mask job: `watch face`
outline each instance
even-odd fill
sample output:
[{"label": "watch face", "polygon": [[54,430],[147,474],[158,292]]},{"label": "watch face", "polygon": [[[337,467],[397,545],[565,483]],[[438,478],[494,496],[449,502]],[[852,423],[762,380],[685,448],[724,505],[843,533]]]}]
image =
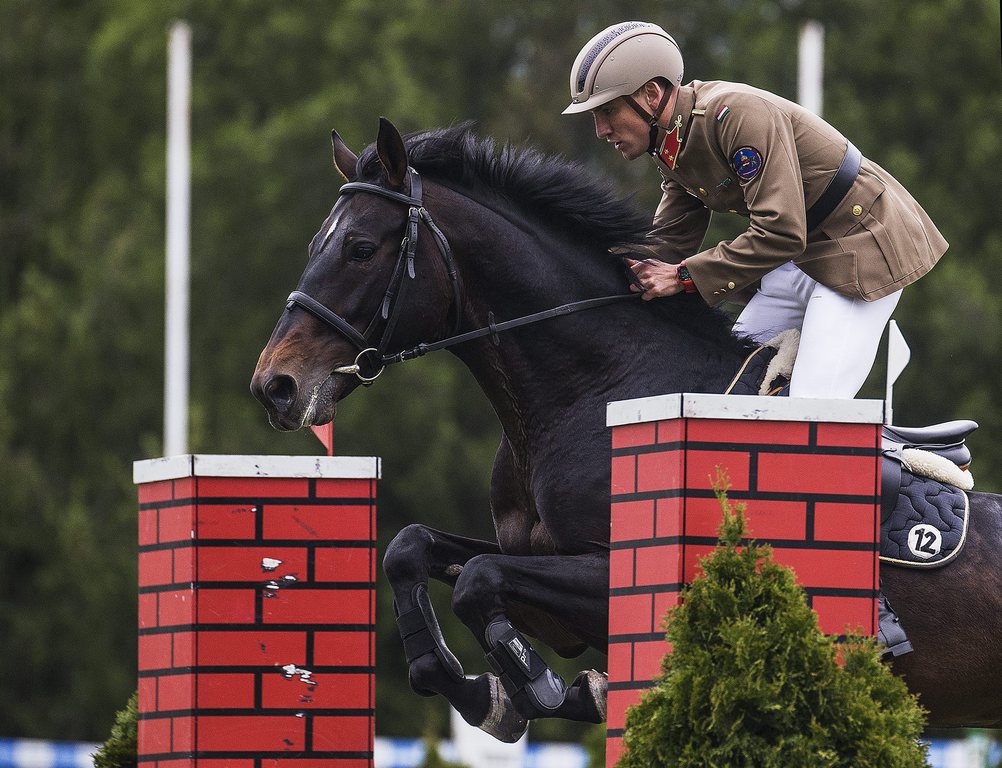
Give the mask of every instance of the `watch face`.
[{"label": "watch face", "polygon": [[687,267],[683,265],[679,265],[677,272],[678,281],[682,282],[691,280],[691,276],[689,271]]}]

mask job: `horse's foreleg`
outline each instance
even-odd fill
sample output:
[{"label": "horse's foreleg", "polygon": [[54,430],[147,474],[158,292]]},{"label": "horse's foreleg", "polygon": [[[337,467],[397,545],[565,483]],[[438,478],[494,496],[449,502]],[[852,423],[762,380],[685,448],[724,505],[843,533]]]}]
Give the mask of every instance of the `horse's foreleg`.
[{"label": "horse's foreleg", "polygon": [[[520,605],[542,612],[555,621],[564,635],[568,633],[596,647],[604,648],[607,622],[608,558],[604,553],[573,556],[520,557],[489,554],[477,556],[467,562],[455,586],[452,605],[457,615],[474,632],[517,710],[527,719],[554,717],[600,723],[605,719],[606,676],[593,670],[582,672],[569,687],[551,669],[515,625],[520,621]],[[538,634],[530,622],[521,622],[527,633]]]},{"label": "horse's foreleg", "polygon": [[413,690],[422,695],[442,694],[466,721],[487,731],[502,741],[515,741],[524,733],[527,723],[515,710],[496,676],[487,674],[472,680],[466,678],[460,663],[448,647],[442,633],[427,590],[428,580],[433,578],[453,586],[467,561],[474,556],[499,552],[497,544],[449,534],[416,524],[404,528],[391,542],[384,557],[383,567],[394,594],[394,607],[409,669],[409,681]]}]

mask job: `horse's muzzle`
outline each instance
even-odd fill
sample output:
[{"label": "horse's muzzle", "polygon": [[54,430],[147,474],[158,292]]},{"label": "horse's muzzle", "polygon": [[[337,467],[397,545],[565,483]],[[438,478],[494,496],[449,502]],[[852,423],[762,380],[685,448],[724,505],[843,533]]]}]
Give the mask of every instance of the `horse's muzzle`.
[{"label": "horse's muzzle", "polygon": [[296,418],[293,412],[298,401],[299,386],[295,378],[287,374],[271,374],[256,372],[251,383],[251,391],[255,398],[264,406],[268,413],[270,423],[277,429],[288,431],[298,429],[301,425],[300,419]]},{"label": "horse's muzzle", "polygon": [[295,403],[298,392],[298,385],[293,377],[281,373],[272,377],[263,388],[263,395],[266,403],[279,411],[286,411]]}]

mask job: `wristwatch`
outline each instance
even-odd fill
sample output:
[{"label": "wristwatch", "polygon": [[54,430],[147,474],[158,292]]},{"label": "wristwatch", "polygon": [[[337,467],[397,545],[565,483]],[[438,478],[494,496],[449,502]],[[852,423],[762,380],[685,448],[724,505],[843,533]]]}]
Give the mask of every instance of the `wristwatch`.
[{"label": "wristwatch", "polygon": [[676,275],[685,293],[695,293],[697,290],[684,260],[678,264]]}]

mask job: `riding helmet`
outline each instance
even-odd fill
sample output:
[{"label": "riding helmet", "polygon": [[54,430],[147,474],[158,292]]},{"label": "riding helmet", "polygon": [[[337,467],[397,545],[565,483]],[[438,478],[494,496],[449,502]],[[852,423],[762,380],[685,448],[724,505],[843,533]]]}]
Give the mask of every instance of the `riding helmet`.
[{"label": "riding helmet", "polygon": [[654,77],[664,77],[674,86],[681,85],[684,67],[681,53],[674,39],[658,25],[646,22],[630,21],[610,26],[591,39],[580,51],[571,69],[570,78],[571,103],[562,114],[573,114],[591,110],[621,96],[632,94]]}]

